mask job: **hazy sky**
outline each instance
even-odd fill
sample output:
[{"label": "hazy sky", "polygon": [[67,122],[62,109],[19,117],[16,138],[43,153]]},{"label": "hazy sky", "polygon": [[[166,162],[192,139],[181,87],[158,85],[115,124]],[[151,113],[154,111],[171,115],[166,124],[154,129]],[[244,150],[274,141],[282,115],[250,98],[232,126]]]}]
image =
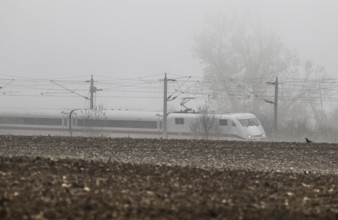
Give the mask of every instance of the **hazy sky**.
[{"label": "hazy sky", "polygon": [[[0,79],[23,77],[28,78],[69,79],[88,79],[92,73],[96,79],[134,78],[166,73],[187,76],[201,77],[204,69],[193,56],[193,36],[202,29],[204,17],[209,14],[221,12],[242,13],[248,13],[258,17],[283,40],[288,47],[297,49],[302,59],[309,59],[318,64],[324,65],[329,74],[338,78],[338,0],[250,0],[244,1],[236,0],[232,1],[220,0],[139,0],[59,0],[55,1],[39,0],[0,0]],[[118,106],[132,108],[150,108],[146,101],[139,103],[121,100],[115,101],[111,105],[105,101],[105,105],[116,108]],[[70,102],[55,101],[49,107],[69,108],[82,107],[84,101],[78,97]],[[17,103],[20,97],[12,97],[0,96],[2,103],[6,102],[5,106],[12,106],[20,107],[24,102]],[[161,109],[161,100],[157,100],[155,105],[154,110]],[[34,97],[37,103],[42,103],[43,97]],[[9,84],[3,91],[11,89]],[[8,81],[1,81],[4,85]]]}]

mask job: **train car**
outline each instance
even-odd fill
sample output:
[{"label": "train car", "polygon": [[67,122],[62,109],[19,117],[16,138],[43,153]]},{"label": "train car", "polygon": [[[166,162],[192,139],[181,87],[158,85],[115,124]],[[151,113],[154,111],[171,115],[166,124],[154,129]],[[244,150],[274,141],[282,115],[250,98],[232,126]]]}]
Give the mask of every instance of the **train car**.
[{"label": "train car", "polygon": [[[162,113],[158,112],[124,111],[115,110],[97,111],[80,110],[76,109],[70,111],[54,112],[18,113],[13,112],[7,113],[0,113],[0,134],[21,135],[42,135],[65,136],[96,136],[119,137],[144,138],[163,138]],[[233,140],[256,141],[267,141],[264,129],[255,115],[249,113],[217,114],[189,113],[178,113],[169,113],[167,119],[167,132],[166,137],[174,139],[212,139]]]},{"label": "train car", "polygon": [[207,115],[198,113],[173,113],[168,115],[168,127],[169,137],[172,136],[180,138],[188,137],[189,138],[215,139],[228,140],[262,141],[266,141],[267,139],[264,129],[255,115],[248,113],[237,113],[215,114],[211,114]]},{"label": "train car", "polygon": [[38,112],[27,112],[14,111],[10,112],[0,112],[0,134],[3,135],[49,135],[62,136],[69,135],[66,116],[63,112],[44,111]]}]

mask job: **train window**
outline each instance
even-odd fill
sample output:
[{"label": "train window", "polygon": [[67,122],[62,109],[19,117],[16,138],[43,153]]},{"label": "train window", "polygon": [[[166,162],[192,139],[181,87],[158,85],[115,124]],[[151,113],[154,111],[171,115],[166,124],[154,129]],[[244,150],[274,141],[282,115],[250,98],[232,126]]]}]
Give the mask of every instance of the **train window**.
[{"label": "train window", "polygon": [[232,122],[232,126],[236,126],[235,122],[233,120]]},{"label": "train window", "polygon": [[37,118],[21,117],[15,118],[17,117],[3,117],[1,118],[0,119],[0,123],[7,124],[15,124],[34,125],[57,125],[61,126],[62,124],[62,119],[60,118]]},{"label": "train window", "polygon": [[175,118],[175,124],[184,124],[184,118]]},{"label": "train window", "polygon": [[62,123],[61,119],[55,118],[23,118],[23,122],[24,124],[41,125],[62,125]]},{"label": "train window", "polygon": [[222,126],[227,126],[228,123],[226,122],[229,122],[225,119],[220,119],[219,121],[219,125]]},{"label": "train window", "polygon": [[259,126],[260,124],[258,120],[259,119],[253,118],[249,119],[241,119],[239,120],[242,126],[244,127],[255,126]]},{"label": "train window", "polygon": [[157,127],[157,122],[155,121],[140,121],[120,120],[103,120],[83,119],[78,119],[78,126],[89,127],[110,127],[129,128],[139,128],[156,129]]}]

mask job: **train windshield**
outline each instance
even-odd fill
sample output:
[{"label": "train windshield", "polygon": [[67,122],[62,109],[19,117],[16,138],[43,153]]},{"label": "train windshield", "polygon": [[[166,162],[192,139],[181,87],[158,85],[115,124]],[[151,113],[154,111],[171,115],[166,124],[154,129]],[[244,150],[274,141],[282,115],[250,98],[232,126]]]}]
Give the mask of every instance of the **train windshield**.
[{"label": "train windshield", "polygon": [[239,121],[243,127],[257,126],[257,128],[260,124],[260,123],[257,118],[250,118],[248,119],[239,119]]}]

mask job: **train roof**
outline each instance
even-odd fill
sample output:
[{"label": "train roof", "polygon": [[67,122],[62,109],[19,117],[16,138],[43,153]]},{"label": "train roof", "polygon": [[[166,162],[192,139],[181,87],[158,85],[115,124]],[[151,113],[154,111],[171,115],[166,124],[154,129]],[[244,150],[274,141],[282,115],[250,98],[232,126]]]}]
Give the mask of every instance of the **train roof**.
[{"label": "train roof", "polygon": [[[217,117],[224,118],[231,118],[242,119],[251,118],[255,118],[256,116],[250,113],[211,113],[208,115],[213,115]],[[186,118],[195,118],[199,114],[198,112],[192,113],[188,113],[174,112],[176,113],[171,113],[167,116],[170,117],[180,117],[184,116]]]},{"label": "train roof", "polygon": [[93,116],[93,117],[97,116],[99,117],[118,118],[123,120],[124,119],[130,119],[135,120],[139,119],[148,120],[155,119],[162,116],[161,115],[159,112],[134,111],[118,110],[107,110],[105,111],[100,112],[88,111],[78,111],[76,112],[79,118],[80,117],[84,117],[88,116],[88,114]]}]

